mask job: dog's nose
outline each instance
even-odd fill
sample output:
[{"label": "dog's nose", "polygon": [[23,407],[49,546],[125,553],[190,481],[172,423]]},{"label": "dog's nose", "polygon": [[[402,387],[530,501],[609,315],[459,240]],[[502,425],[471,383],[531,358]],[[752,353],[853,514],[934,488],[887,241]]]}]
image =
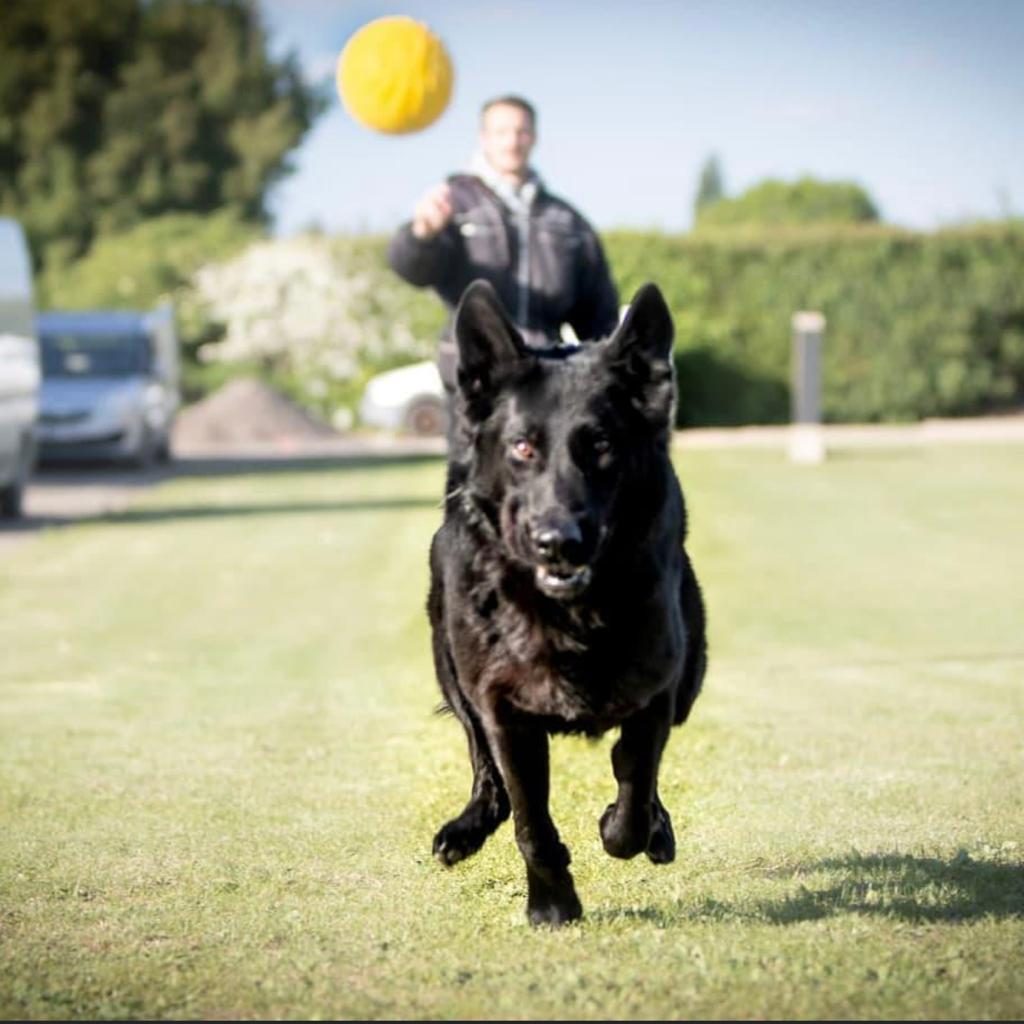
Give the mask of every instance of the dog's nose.
[{"label": "dog's nose", "polygon": [[535,526],[532,535],[533,543],[539,558],[548,563],[559,563],[580,564],[582,549],[582,534],[578,524],[570,519],[556,521],[549,519]]}]

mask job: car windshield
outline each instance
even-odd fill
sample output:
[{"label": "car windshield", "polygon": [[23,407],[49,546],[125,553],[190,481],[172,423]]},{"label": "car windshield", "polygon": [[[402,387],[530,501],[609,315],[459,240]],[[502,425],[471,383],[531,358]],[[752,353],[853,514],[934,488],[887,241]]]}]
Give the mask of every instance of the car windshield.
[{"label": "car windshield", "polygon": [[149,339],[142,332],[118,333],[76,333],[70,332],[46,333],[40,337],[42,352],[44,377],[126,377],[149,373],[151,366],[151,353]]}]

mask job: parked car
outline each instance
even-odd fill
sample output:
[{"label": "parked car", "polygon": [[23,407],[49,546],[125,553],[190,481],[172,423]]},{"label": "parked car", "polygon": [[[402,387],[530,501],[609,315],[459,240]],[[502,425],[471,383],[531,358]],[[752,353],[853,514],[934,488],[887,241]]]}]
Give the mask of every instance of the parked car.
[{"label": "parked car", "polygon": [[35,325],[34,295],[30,260],[23,230],[18,222],[10,218],[0,218],[0,518],[15,518],[21,516],[25,486],[36,464],[40,373],[40,360]]},{"label": "parked car", "polygon": [[[371,378],[365,387],[359,410],[360,419],[366,425],[388,430],[423,436],[446,434],[448,414],[447,401],[436,362],[429,360],[406,365],[393,370],[383,372]],[[564,324],[561,331],[562,340],[566,345],[580,344],[570,325]],[[621,321],[629,307],[623,304],[619,311]]]},{"label": "parked car", "polygon": [[423,436],[443,435],[446,431],[448,414],[445,394],[436,363],[431,360],[406,365],[374,376],[365,387],[359,410],[361,421],[365,424],[383,429]]},{"label": "parked car", "polygon": [[180,362],[179,345],[171,306],[165,304],[153,311],[65,311],[41,313],[37,322],[42,355],[43,381],[40,399],[40,454],[43,461],[83,458],[122,461],[141,467],[171,456],[171,433],[180,402]]}]

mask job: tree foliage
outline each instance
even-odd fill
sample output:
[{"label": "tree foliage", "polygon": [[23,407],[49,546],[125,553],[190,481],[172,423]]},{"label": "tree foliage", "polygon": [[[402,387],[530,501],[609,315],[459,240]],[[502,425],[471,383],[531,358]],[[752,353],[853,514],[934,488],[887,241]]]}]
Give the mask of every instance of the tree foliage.
[{"label": "tree foliage", "polygon": [[25,225],[37,263],[63,264],[84,252],[97,236],[123,230],[152,217],[173,212],[207,213],[227,206],[246,221],[266,222],[268,190],[291,170],[288,157],[323,108],[326,98],[303,81],[294,56],[272,59],[257,8],[245,0],[6,0],[0,6],[0,212],[16,217]]},{"label": "tree foliage", "polygon": [[694,215],[695,221],[703,209],[722,200],[725,196],[724,182],[720,164],[716,156],[712,154],[705,162],[702,168],[694,203]]},{"label": "tree foliage", "polygon": [[794,182],[767,179],[734,198],[723,198],[716,202],[699,206],[696,211],[697,228],[745,226],[777,226],[819,223],[865,223],[880,219],[875,203],[863,188],[852,182],[825,182],[806,176]]},{"label": "tree foliage", "polygon": [[170,213],[141,222],[121,232],[106,234],[97,238],[87,254],[70,265],[49,267],[36,277],[36,298],[39,309],[119,308],[146,309],[168,300],[178,306],[183,288],[187,289],[197,268],[213,262],[229,259],[264,234],[262,229],[241,219],[231,210],[225,209],[212,214]]}]

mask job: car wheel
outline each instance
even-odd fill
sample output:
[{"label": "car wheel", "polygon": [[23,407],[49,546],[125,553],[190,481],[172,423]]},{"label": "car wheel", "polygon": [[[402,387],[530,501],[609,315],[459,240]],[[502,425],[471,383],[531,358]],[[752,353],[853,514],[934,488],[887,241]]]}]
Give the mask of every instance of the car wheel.
[{"label": "car wheel", "polygon": [[23,501],[24,491],[23,482],[19,480],[0,488],[0,519],[20,519],[23,513]]},{"label": "car wheel", "polygon": [[7,519],[18,519],[22,517],[24,510],[24,493],[26,485],[36,458],[35,441],[30,437],[25,437],[22,442],[15,479],[0,489],[0,518]]},{"label": "car wheel", "polygon": [[157,440],[149,429],[144,429],[137,448],[129,459],[129,465],[133,468],[141,470],[152,468],[157,456]]},{"label": "car wheel", "polygon": [[416,436],[437,436],[443,434],[445,430],[447,416],[443,401],[433,397],[422,397],[413,401],[408,408],[404,418],[404,428],[410,433]]},{"label": "car wheel", "polygon": [[160,439],[156,449],[156,460],[163,465],[172,462],[172,455],[171,444],[169,436],[164,434]]}]

